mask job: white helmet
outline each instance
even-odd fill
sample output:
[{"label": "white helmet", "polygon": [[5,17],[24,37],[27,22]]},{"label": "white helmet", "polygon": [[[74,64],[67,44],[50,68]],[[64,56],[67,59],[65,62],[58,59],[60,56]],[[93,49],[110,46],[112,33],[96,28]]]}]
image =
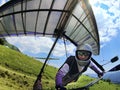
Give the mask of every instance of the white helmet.
[{"label": "white helmet", "polygon": [[82,44],[78,46],[77,49],[78,50],[86,50],[91,52],[92,54],[92,47],[88,44]]},{"label": "white helmet", "polygon": [[[80,66],[84,66],[88,64],[90,61],[90,60],[92,53],[92,47],[88,44],[82,44],[77,47],[77,48],[75,57],[77,62]],[[81,60],[78,58],[78,54],[81,52],[85,54],[87,51],[87,55],[89,55],[89,57],[85,60]]]}]

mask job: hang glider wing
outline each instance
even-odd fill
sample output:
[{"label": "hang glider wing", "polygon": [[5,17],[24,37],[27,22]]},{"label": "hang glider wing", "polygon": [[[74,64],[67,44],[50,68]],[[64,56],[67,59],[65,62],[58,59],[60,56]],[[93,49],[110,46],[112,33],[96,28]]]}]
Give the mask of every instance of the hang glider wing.
[{"label": "hang glider wing", "polygon": [[76,45],[79,45],[84,42],[84,43],[88,43],[92,46],[93,50],[93,53],[96,54],[94,55],[99,54],[99,37],[97,27],[95,20],[94,15],[90,6],[87,0],[81,0],[81,2],[77,3],[76,7],[75,8],[70,16],[70,17],[66,25],[65,30],[66,31],[65,35],[73,41],[75,41],[73,42],[78,44]]},{"label": "hang glider wing", "polygon": [[58,36],[59,33],[62,33],[60,37],[60,38],[64,36],[76,45],[80,45],[82,41],[83,42],[91,44],[93,48],[93,53],[96,55],[100,54],[99,53],[99,37],[97,27],[93,13],[88,1],[89,0],[10,0],[10,1],[0,7],[0,37],[13,36],[27,35],[44,36],[49,36],[54,37]]}]

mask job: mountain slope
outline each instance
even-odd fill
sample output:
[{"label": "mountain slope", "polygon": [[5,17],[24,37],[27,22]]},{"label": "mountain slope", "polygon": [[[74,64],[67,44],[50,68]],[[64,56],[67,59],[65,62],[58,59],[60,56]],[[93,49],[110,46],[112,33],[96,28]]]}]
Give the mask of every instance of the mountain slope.
[{"label": "mountain slope", "polygon": [[32,77],[28,75],[14,71],[4,67],[0,66],[0,90],[32,90],[32,86],[34,82],[35,78],[36,77]]},{"label": "mountain slope", "polygon": [[[36,79],[37,76],[39,72],[41,67],[42,67],[43,63],[40,62],[36,60],[21,53],[11,49],[4,46],[1,46],[0,44],[0,84],[1,82],[0,87],[2,87],[6,88],[6,87],[9,89],[0,89],[1,90],[14,90],[13,88],[14,86],[15,90],[33,90],[31,89],[33,84]],[[57,69],[51,66],[46,66],[46,67],[43,74],[42,80],[44,85],[42,85],[46,88],[48,88],[49,84],[52,87],[54,87],[54,82],[55,74],[57,70]],[[18,87],[22,89],[20,89],[16,88]],[[26,78],[28,79],[25,79]],[[16,84],[17,83],[19,84]],[[13,89],[10,89],[11,88]]]},{"label": "mountain slope", "polygon": [[15,46],[7,42],[8,41],[4,38],[0,38],[0,45],[3,45],[7,47],[20,52],[20,50]]},{"label": "mountain slope", "polygon": [[111,82],[115,83],[119,83],[120,85],[120,78],[119,80],[120,76],[120,69],[119,71],[109,72],[105,74],[104,79],[108,79],[112,81]]},{"label": "mountain slope", "polygon": [[[6,47],[0,45],[0,90],[32,90],[33,85],[39,72],[41,67],[42,67],[43,63],[40,62],[19,52]],[[58,69],[55,68],[51,66],[46,65],[44,72],[42,76],[42,80],[43,90],[55,90],[55,84],[54,79],[55,81],[55,75]],[[118,85],[113,84],[109,82],[104,81],[100,81],[99,83],[90,88],[90,90],[120,90],[120,86]],[[83,86],[89,82],[93,80],[93,79],[87,76],[81,76],[79,80],[74,84],[72,83],[67,86],[68,90],[72,88],[74,88],[78,87]]]}]

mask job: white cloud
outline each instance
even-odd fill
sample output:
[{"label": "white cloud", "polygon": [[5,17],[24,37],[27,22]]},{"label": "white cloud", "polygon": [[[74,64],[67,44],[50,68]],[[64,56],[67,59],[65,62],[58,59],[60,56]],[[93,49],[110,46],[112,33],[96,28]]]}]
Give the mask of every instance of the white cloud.
[{"label": "white cloud", "polygon": [[24,36],[20,37],[10,37],[6,38],[9,43],[10,41],[10,43],[15,45],[19,47],[19,49],[23,52],[28,51],[33,53],[37,53],[35,54],[42,52],[46,53],[50,47],[51,47],[53,42],[52,39],[43,37],[44,38],[40,38],[28,36],[26,37],[27,36]]},{"label": "white cloud", "polygon": [[[120,16],[119,18],[120,14],[120,9],[119,11],[120,7],[120,1],[118,0],[110,0],[112,1],[106,0],[94,0],[97,2],[94,2],[94,6],[92,3],[92,6],[96,19],[98,27],[100,38],[100,42],[103,43],[109,42],[111,39],[117,35],[119,26],[120,26]],[[107,6],[109,8],[102,8],[102,6],[103,4]]]},{"label": "white cloud", "polygon": [[0,0],[0,6],[7,2],[8,1],[10,0]]},{"label": "white cloud", "polygon": [[[48,53],[52,46],[54,42],[54,40],[50,38],[44,37],[35,37],[29,36],[25,37],[27,36],[24,36],[20,37],[8,37],[6,38],[8,42],[9,42],[14,45],[15,45],[23,52],[28,52],[25,54],[29,53],[33,53],[35,56],[35,54],[44,53],[48,54]],[[65,53],[65,48],[64,43],[58,42],[55,47],[55,48],[52,53],[53,55],[59,57],[64,56],[66,52]],[[69,54],[73,54],[74,52],[74,48],[75,48],[73,44],[68,44],[67,47],[67,52],[69,52]]]},{"label": "white cloud", "polygon": [[72,56],[75,52],[74,53],[75,47],[74,45],[70,43],[66,45],[66,50],[65,47],[64,43],[57,43],[57,44],[53,52],[54,57],[55,56],[60,56],[58,57],[63,56],[66,54],[66,53],[71,55],[72,53]]},{"label": "white cloud", "polygon": [[0,1],[0,6],[4,4],[5,2],[5,0],[1,0],[3,1]]}]

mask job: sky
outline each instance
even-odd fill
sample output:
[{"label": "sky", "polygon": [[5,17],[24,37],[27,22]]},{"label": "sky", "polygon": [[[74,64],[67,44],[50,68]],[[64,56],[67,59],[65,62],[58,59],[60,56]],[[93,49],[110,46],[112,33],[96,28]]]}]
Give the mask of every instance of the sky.
[{"label": "sky", "polygon": [[[119,49],[120,43],[120,39],[119,41],[120,35],[120,0],[89,0],[93,10],[97,24],[99,34],[100,42],[100,54],[96,56],[93,55],[97,62],[101,64],[101,65],[107,62],[112,58],[115,56],[116,56],[120,57],[120,47]],[[41,37],[24,36],[22,37],[8,37],[6,38],[8,42],[18,47],[23,53],[32,57],[47,57],[46,55],[48,54],[51,47],[54,41],[54,39],[53,38]],[[57,44],[50,57],[54,58],[58,58],[60,60],[50,60],[46,63],[56,66],[54,67],[59,67],[63,64],[67,57],[66,56],[65,46],[64,45],[63,40],[59,40]],[[69,42],[68,41],[66,45],[67,49],[67,56],[72,55],[74,55],[74,52],[76,48],[74,45]],[[120,60],[114,63],[111,63],[104,66],[105,70],[108,70],[116,65],[120,63]],[[9,0],[0,0],[0,3],[1,5],[7,1]],[[88,71],[88,73],[92,72],[93,71]],[[45,61],[43,60],[42,60],[43,62]],[[47,40],[47,45],[46,43]]]}]

